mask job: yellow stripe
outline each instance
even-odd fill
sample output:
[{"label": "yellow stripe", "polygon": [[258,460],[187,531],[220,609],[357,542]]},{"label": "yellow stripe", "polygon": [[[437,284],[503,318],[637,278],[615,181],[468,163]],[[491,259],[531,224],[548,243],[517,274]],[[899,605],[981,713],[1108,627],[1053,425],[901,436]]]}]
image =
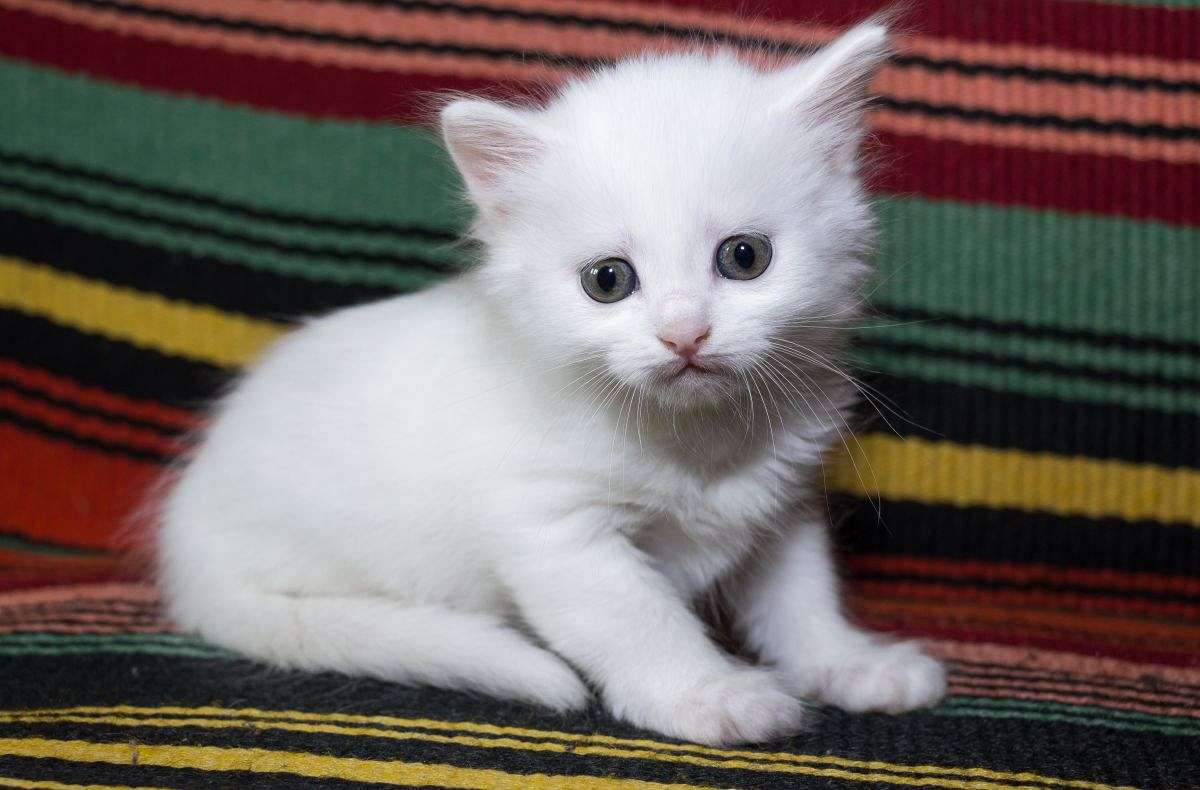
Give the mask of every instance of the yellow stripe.
[{"label": "yellow stripe", "polygon": [[252,748],[173,745],[146,745],[122,743],[99,743],[77,740],[2,738],[0,742],[0,754],[38,758],[54,758],[76,762],[106,763],[125,766],[132,764],[211,771],[248,771],[256,773],[283,773],[314,778],[335,778],[352,781],[485,790],[682,790],[699,790],[695,785],[658,783],[640,780],[570,775],[513,774],[493,769],[468,768],[438,764],[353,758]]},{"label": "yellow stripe", "polygon": [[[1188,523],[1200,527],[1200,472],[1109,460],[1088,459],[875,435],[862,438],[860,446],[852,441],[850,451],[834,468],[830,482],[835,488],[858,495],[964,507],[1011,508],[1073,516]],[[286,329],[285,325],[224,312],[210,307],[169,300],[159,295],[115,286],[0,255],[0,306],[44,317],[64,325],[167,353],[226,367],[243,366]]]},{"label": "yellow stripe", "polygon": [[1184,523],[1200,527],[1200,472],[1124,462],[964,445],[874,434],[861,438],[861,448],[853,446],[849,455],[835,466],[830,483],[840,490],[862,496],[964,507],[1009,508],[1071,516]]},{"label": "yellow stripe", "polygon": [[0,777],[0,787],[20,788],[24,790],[165,790],[161,788],[141,786],[134,787],[128,786],[116,786],[92,784],[85,785],[71,784],[45,780],[28,780],[6,777]]},{"label": "yellow stripe", "polygon": [[[118,724],[129,726],[180,726],[181,720],[85,717],[72,717],[68,714],[133,714],[199,716],[235,716],[407,727],[502,736],[558,740],[563,743],[516,741],[509,737],[478,739],[413,732],[401,732],[329,725],[299,725],[289,722],[263,722],[211,719],[195,726],[253,727],[352,734],[408,740],[415,739],[474,746],[511,748],[656,760],[712,767],[762,770],[868,781],[887,781],[893,784],[982,788],[1010,787],[977,781],[964,782],[940,778],[885,775],[879,771],[924,775],[929,774],[956,775],[1009,782],[1035,782],[1042,785],[1100,790],[1114,790],[1113,786],[1079,780],[1060,779],[1027,772],[1003,772],[980,768],[963,768],[927,765],[901,765],[877,761],[864,761],[832,756],[725,749],[594,734],[588,735],[477,723],[348,714],[289,711],[266,711],[252,708],[230,709],[204,706],[194,707],[77,706],[69,708],[0,712],[0,720],[45,721],[58,720]],[[812,767],[821,765],[875,772],[867,774]]]},{"label": "yellow stripe", "polygon": [[9,257],[0,256],[0,306],[45,318],[73,328],[151,349],[221,366],[239,366],[251,361],[265,345],[280,335],[285,328],[279,324],[231,314],[210,307],[169,300],[159,295],[111,285]]}]

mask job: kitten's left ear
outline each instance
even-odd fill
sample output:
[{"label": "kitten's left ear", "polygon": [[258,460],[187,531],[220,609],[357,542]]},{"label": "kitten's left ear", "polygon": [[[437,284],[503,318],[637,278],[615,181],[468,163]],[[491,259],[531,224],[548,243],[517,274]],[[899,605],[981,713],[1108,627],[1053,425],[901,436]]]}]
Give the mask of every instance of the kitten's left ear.
[{"label": "kitten's left ear", "polygon": [[848,165],[854,162],[864,129],[862,113],[867,96],[867,85],[892,52],[888,29],[883,21],[876,18],[858,24],[803,61],[778,73],[781,98],[776,109],[790,114],[806,125],[829,128],[831,152],[840,165]]}]

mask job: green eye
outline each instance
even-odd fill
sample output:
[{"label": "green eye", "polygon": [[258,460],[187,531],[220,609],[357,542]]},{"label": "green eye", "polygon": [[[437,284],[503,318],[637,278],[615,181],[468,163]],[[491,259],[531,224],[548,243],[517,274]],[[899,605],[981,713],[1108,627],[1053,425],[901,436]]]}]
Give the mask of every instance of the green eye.
[{"label": "green eye", "polygon": [[743,234],[730,237],[721,243],[716,252],[716,268],[723,277],[736,280],[749,280],[760,276],[770,264],[772,253],[770,242],[766,237],[749,234]]},{"label": "green eye", "polygon": [[609,258],[590,265],[583,269],[581,273],[582,286],[587,295],[597,302],[612,303],[622,300],[636,290],[637,278],[632,266],[625,260],[618,258]]}]

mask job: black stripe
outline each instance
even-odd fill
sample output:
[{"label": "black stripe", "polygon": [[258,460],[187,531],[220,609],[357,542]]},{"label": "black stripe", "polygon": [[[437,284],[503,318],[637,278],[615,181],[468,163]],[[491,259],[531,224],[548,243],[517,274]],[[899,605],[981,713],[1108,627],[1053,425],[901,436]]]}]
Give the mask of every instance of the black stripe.
[{"label": "black stripe", "polygon": [[394,295],[394,288],[350,284],[272,273],[206,256],[199,256],[114,238],[19,212],[0,210],[0,249],[17,257],[106,282],[185,301],[215,306],[224,310],[272,320],[289,320]]},{"label": "black stripe", "polygon": [[[523,749],[517,746],[490,747],[395,738],[371,734],[299,733],[278,729],[212,728],[185,725],[172,728],[125,726],[48,721],[44,723],[23,722],[19,726],[40,737],[96,741],[170,745],[180,743],[227,748],[245,748],[250,740],[254,747],[283,752],[308,752],[336,758],[415,762],[466,768],[485,767],[519,776],[533,772],[566,777],[563,788],[571,787],[571,777],[597,776],[665,783],[680,783],[705,787],[750,786],[767,790],[795,788],[798,775],[775,769],[784,762],[774,760],[757,761],[743,756],[723,758],[712,755],[695,755],[707,761],[732,763],[727,767],[697,765],[648,757],[582,754],[568,747],[565,751]],[[824,765],[864,781],[883,773],[910,779],[913,774],[880,768]],[[951,768],[945,771],[927,770],[921,777],[963,780],[967,777]],[[877,784],[887,788],[894,783],[876,779]],[[748,762],[757,766],[758,770],[740,767]],[[641,746],[632,748],[639,752],[654,751]],[[12,725],[0,724],[0,732]],[[374,726],[378,730],[391,730],[385,726]],[[475,733],[460,733],[470,738]],[[511,739],[523,744],[524,739]]]},{"label": "black stripe", "polygon": [[[343,4],[402,9],[533,22],[568,27],[639,33],[649,36],[662,36],[700,43],[710,42],[746,48],[760,49],[781,54],[798,56],[812,51],[812,47],[778,39],[674,26],[664,22],[650,23],[633,20],[618,20],[574,14],[541,12],[507,8],[418,0],[340,0]],[[1092,84],[1105,87],[1116,86],[1172,92],[1200,91],[1200,83],[1153,78],[1142,78],[1119,75],[1105,75],[1021,66],[1001,66],[983,63],[971,63],[913,55],[896,55],[892,60],[899,65],[921,67],[933,71],[952,71],[968,75],[986,74],[1004,77],[1021,77],[1033,80]]]},{"label": "black stripe", "polygon": [[[1009,393],[942,382],[934,383],[918,379],[874,374],[864,378],[892,404],[881,403],[882,418],[866,402],[859,407],[859,413],[870,416],[868,423],[872,430],[922,438],[1060,454],[1107,458],[1172,467],[1200,467],[1200,415],[1186,412],[1168,412]],[[899,411],[899,416],[888,412],[889,407]]]},{"label": "black stripe", "polygon": [[174,438],[185,432],[173,426],[165,426],[157,423],[115,414],[51,395],[40,390],[31,389],[18,384],[0,379],[0,391],[7,391],[54,406],[80,416],[101,420],[112,424],[150,431],[163,438]]},{"label": "black stripe", "polygon": [[127,458],[155,463],[164,463],[169,459],[163,454],[140,447],[135,447],[108,441],[101,440],[65,429],[45,424],[0,407],[0,423],[9,423],[27,431],[33,432],[55,440],[63,441],[89,449],[98,450]]},{"label": "black stripe", "polygon": [[1200,356],[1200,343],[1194,342],[1096,332],[1091,330],[1071,329],[1045,325],[1037,325],[1014,321],[998,321],[984,318],[934,312],[918,308],[897,306],[882,303],[876,305],[878,315],[885,319],[891,318],[907,321],[928,322],[935,325],[941,324],[976,330],[1041,337],[1072,342],[1084,343],[1105,347],[1118,346],[1133,351]]},{"label": "black stripe", "polygon": [[870,349],[905,354],[911,354],[934,359],[946,359],[990,366],[1016,369],[1036,373],[1046,373],[1090,380],[1105,384],[1129,384],[1137,386],[1150,386],[1183,391],[1192,391],[1200,389],[1200,377],[1190,376],[1164,376],[1148,374],[1137,374],[1082,365],[1077,366],[986,352],[931,347],[909,342],[884,339],[874,335],[866,336],[860,334],[856,339],[857,345]]},{"label": "black stripe", "polygon": [[903,100],[880,96],[873,100],[873,105],[903,112],[909,112],[939,117],[950,117],[1008,125],[1023,125],[1038,128],[1049,127],[1074,131],[1082,130],[1106,134],[1124,134],[1139,137],[1152,137],[1170,140],[1187,140],[1200,139],[1200,128],[1154,124],[1135,124],[1124,121],[1101,121],[1091,118],[1073,118],[1044,114],[1002,113],[989,110],[936,104],[912,100]]},{"label": "black stripe", "polygon": [[274,210],[239,203],[194,192],[150,185],[97,170],[78,166],[68,166],[52,160],[0,149],[0,163],[121,189],[140,195],[174,201],[207,209],[213,209],[247,218],[281,225],[351,233],[392,235],[399,237],[435,241],[452,242],[461,237],[455,230],[393,223],[341,219]]},{"label": "black stripe", "polygon": [[11,191],[68,205],[78,206],[105,215],[232,242],[246,246],[287,254],[311,256],[352,263],[364,263],[405,269],[418,268],[440,273],[460,271],[461,267],[433,259],[416,256],[346,249],[339,247],[283,242],[271,238],[254,236],[243,232],[235,232],[187,220],[164,216],[140,209],[114,206],[59,190],[0,178],[0,186]]},{"label": "black stripe", "polygon": [[[273,710],[304,710],[476,722],[631,737],[647,737],[645,733],[614,721],[595,708],[567,717],[525,706],[450,692],[410,688],[330,674],[267,673],[250,664],[140,655],[0,659],[0,682],[11,685],[6,707],[89,705],[190,705],[229,704]],[[1138,732],[1120,733],[1062,723],[936,716],[923,711],[902,716],[858,715],[823,710],[814,720],[812,729],[787,742],[749,747],[748,751],[786,751],[910,765],[927,764],[1084,777],[1097,782],[1171,788],[1182,786],[1196,740]],[[4,725],[4,734],[97,740],[101,732],[109,742],[223,743],[392,760],[404,758],[541,774],[586,773],[720,786],[787,788],[826,781],[815,777],[676,764],[501,749],[439,748],[429,743],[405,747],[401,741],[318,734],[227,732],[221,742],[218,734],[191,728],[170,731],[63,724],[46,727]],[[151,777],[122,766],[128,773],[95,775],[91,780],[119,784],[200,785],[200,778],[214,785],[271,786],[281,775],[250,777],[250,785],[217,773]],[[1178,765],[1177,771],[1148,776],[1143,762],[1105,759],[1119,746],[1118,754],[1152,754],[1156,766]]]},{"label": "black stripe", "polygon": [[59,376],[71,378],[78,382],[135,398],[150,399],[185,408],[196,408],[203,405],[236,376],[235,372],[205,363],[172,356],[68,328],[51,321],[0,308],[0,336],[6,339],[3,355],[12,360],[31,367],[39,367]]},{"label": "black stripe", "polygon": [[957,559],[1145,572],[1189,576],[1200,566],[1200,543],[1196,526],[1059,516],[1046,513],[972,507],[966,508],[892,501],[879,501],[880,516],[873,505],[860,501],[850,506],[840,497],[832,506],[834,514],[849,513],[837,531],[848,549],[870,553],[910,555]]},{"label": "black stripe", "polygon": [[16,544],[20,550],[39,554],[43,556],[82,557],[102,557],[110,553],[103,550],[83,547],[62,543],[40,537],[35,540],[27,535],[9,527],[0,526],[0,539],[11,544]]}]

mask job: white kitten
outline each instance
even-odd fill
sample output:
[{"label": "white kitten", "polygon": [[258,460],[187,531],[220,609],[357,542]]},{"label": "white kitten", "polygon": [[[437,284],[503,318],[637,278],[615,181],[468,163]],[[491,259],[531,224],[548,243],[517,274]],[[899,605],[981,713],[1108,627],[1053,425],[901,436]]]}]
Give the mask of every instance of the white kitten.
[{"label": "white kitten", "polygon": [[[442,111],[444,138],[479,212],[474,232],[486,247],[485,262],[468,274],[424,292],[342,311],[309,323],[269,351],[219,408],[206,437],[163,504],[159,548],[161,583],[175,620],[214,642],[275,664],[481,691],[567,710],[586,704],[590,680],[616,717],[668,735],[711,744],[764,740],[794,732],[803,720],[802,694],[851,710],[901,711],[935,702],[945,690],[942,668],[910,644],[890,644],[858,629],[842,617],[821,500],[820,462],[836,436],[852,388],[827,363],[857,311],[872,223],[856,167],[864,86],[887,53],[886,29],[868,21],[796,66],[764,73],[727,54],[647,55],[569,84],[544,108],[517,108],[464,97]],[[751,668],[714,646],[691,604],[719,587],[747,643],[770,668]]]}]

